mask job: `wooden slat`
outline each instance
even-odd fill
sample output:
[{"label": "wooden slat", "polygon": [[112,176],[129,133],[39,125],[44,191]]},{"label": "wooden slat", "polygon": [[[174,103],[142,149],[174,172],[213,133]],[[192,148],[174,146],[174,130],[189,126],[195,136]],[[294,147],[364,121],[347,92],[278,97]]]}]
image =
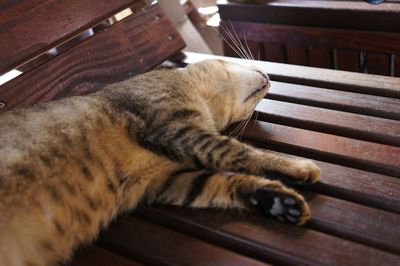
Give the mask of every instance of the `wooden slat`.
[{"label": "wooden slat", "polygon": [[257,116],[258,120],[286,125],[322,132],[364,140],[396,146],[400,146],[400,121],[396,121],[387,119],[373,117],[339,111],[307,106],[296,104],[277,101],[273,100],[264,99],[256,106]]},{"label": "wooden slat", "polygon": [[222,248],[199,240],[152,223],[147,222],[141,219],[130,217],[122,217],[101,235],[99,243],[102,246],[131,258],[136,259],[147,265],[228,265],[266,265],[265,263],[243,256]]},{"label": "wooden slat", "polygon": [[285,48],[284,46],[280,44],[276,44],[264,43],[263,45],[264,47],[263,60],[268,61],[284,63],[286,62],[286,53]]},{"label": "wooden slat", "polygon": [[336,55],[337,65],[337,69],[346,71],[361,72],[360,57],[360,53],[358,52],[341,50],[337,50]]},{"label": "wooden slat", "polygon": [[[400,23],[399,19],[400,13],[400,3],[390,3],[393,1],[387,1],[378,5],[372,5],[365,2],[355,1],[312,1],[290,0],[266,1],[264,5],[241,4],[228,3],[226,0],[218,0],[219,12],[223,20],[240,21],[247,21],[265,23],[285,24],[313,26],[332,28],[342,28],[396,32],[400,32]],[[373,17],[373,23],[370,21]]]},{"label": "wooden slat", "polygon": [[395,59],[394,66],[394,76],[396,77],[400,77],[400,54],[398,55],[396,55],[394,61]]},{"label": "wooden slat", "polygon": [[387,265],[396,265],[399,261],[400,257],[392,254],[315,231],[299,227],[289,226],[258,215],[225,211],[197,210],[161,208],[151,207],[141,207],[138,212],[141,217],[158,222],[175,229],[224,246],[241,253],[260,259],[272,260],[274,264],[298,265],[372,265],[381,263]]},{"label": "wooden slat", "polygon": [[297,65],[308,65],[308,52],[306,46],[288,44],[286,46],[287,63]]},{"label": "wooden slat", "polygon": [[361,31],[337,29],[299,26],[295,26],[272,24],[264,24],[248,22],[228,22],[223,20],[220,24],[225,27],[234,27],[240,38],[244,38],[244,31],[246,34],[246,39],[250,41],[261,42],[279,43],[303,45],[307,45],[315,47],[331,49],[360,50],[369,52],[398,53],[400,44],[400,34],[396,33],[388,33],[369,31]]},{"label": "wooden slat", "polygon": [[322,174],[318,183],[310,187],[313,191],[341,199],[343,199],[380,209],[398,213],[400,214],[400,180],[397,178],[387,176],[347,167],[315,160],[313,161],[321,168]]},{"label": "wooden slat", "polygon": [[368,53],[366,58],[367,62],[367,72],[371,74],[388,75],[390,75],[390,55],[386,54],[376,53]]},{"label": "wooden slat", "polygon": [[259,67],[268,74],[272,80],[281,81],[305,85],[328,88],[374,95],[397,98],[400,98],[400,79],[393,77],[384,77],[377,75],[357,73],[301,66],[296,66],[284,64],[269,62],[242,60],[235,58],[223,57],[212,55],[201,54],[186,52],[183,61],[185,63],[193,63],[208,59],[221,59],[245,65],[251,65]]},{"label": "wooden slat", "polygon": [[0,16],[3,20],[0,24],[0,74],[12,69],[27,60],[40,54],[62,42],[99,23],[113,14],[121,10],[138,1],[130,0],[123,0],[109,1],[105,0],[97,1],[84,0],[62,1],[48,0],[26,1],[21,1],[5,0],[0,5]]},{"label": "wooden slat", "polygon": [[370,246],[398,254],[400,254],[400,248],[396,240],[400,238],[400,231],[398,227],[400,223],[400,215],[391,213],[360,205],[339,199],[313,193],[306,193],[306,199],[309,204],[312,211],[312,218],[309,224],[311,228],[331,234],[343,238],[348,239]]},{"label": "wooden slat", "polygon": [[[59,54],[68,49],[69,49],[85,39],[88,38],[93,35],[94,32],[98,32],[92,28],[83,32],[69,40],[59,45],[55,48],[54,49],[56,50],[57,54]],[[30,71],[30,70],[54,57],[53,50],[51,53],[47,51],[46,53],[42,54],[41,55],[18,67],[17,70],[24,72]],[[143,4],[140,3],[130,6],[131,9],[138,8],[142,8],[141,5]],[[103,23],[98,25],[97,28],[98,27],[102,26],[102,27],[106,28],[110,26],[110,24],[103,22]],[[105,24],[104,26],[101,25]],[[134,9],[133,12],[135,12]]]},{"label": "wooden slat", "polygon": [[126,258],[117,254],[100,247],[94,245],[89,247],[88,247],[78,251],[74,256],[71,262],[66,265],[73,266],[89,266],[87,265],[105,266],[115,265],[122,266],[137,266],[144,265],[131,259]]},{"label": "wooden slat", "polygon": [[131,76],[148,70],[158,64],[184,47],[184,43],[172,25],[158,6],[154,5],[147,10],[135,16],[131,16],[114,25],[109,29],[97,34],[51,60],[7,83],[0,87],[0,100],[6,104],[4,110],[23,105],[28,105],[35,102],[61,98],[66,96],[86,94],[99,89],[107,83],[125,79]]},{"label": "wooden slat", "polygon": [[270,89],[267,95],[267,98],[277,100],[290,102],[313,106],[361,114],[391,119],[400,120],[400,100],[398,99],[368,95],[356,93],[346,92],[315,87],[273,81]]},{"label": "wooden slat", "polygon": [[374,143],[337,136],[301,129],[285,126],[258,121],[251,121],[246,128],[243,136],[258,146],[296,155],[308,157],[341,165],[348,166],[377,173],[400,177],[400,167],[399,163],[400,157],[400,148],[387,145]]},{"label": "wooden slat", "polygon": [[332,56],[332,52],[328,49],[324,49],[312,47],[311,46],[308,53],[309,55],[309,65],[313,67],[331,68],[333,67]]}]

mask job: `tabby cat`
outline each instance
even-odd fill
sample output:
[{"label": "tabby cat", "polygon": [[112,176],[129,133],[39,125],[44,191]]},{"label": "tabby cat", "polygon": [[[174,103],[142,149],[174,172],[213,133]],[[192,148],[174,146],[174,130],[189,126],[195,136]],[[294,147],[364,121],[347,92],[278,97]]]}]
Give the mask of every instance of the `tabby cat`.
[{"label": "tabby cat", "polygon": [[119,213],[133,209],[139,202],[158,203],[192,207],[234,208],[254,210],[287,222],[301,225],[310,218],[310,210],[302,196],[280,182],[299,184],[316,182],[320,172],[319,168],[310,161],[289,159],[271,152],[257,149],[219,133],[230,124],[247,118],[267,92],[270,84],[267,76],[258,69],[218,60],[208,60],[180,69],[159,69],[110,86],[91,95],[70,98],[7,112],[0,116],[0,265],[52,265],[68,259],[76,246],[94,240],[100,231]]}]

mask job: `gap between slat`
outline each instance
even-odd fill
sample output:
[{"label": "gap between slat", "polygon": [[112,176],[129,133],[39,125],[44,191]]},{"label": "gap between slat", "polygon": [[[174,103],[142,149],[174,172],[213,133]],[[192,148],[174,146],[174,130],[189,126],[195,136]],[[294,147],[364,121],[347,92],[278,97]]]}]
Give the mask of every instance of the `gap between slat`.
[{"label": "gap between slat", "polygon": [[400,169],[398,163],[398,158],[400,158],[400,148],[381,144],[374,143],[338,136],[285,126],[252,120],[245,129],[243,137],[251,143],[263,148],[270,149],[285,153],[289,153],[294,155],[308,157],[314,159],[351,167],[354,168],[396,177],[400,177]]},{"label": "gap between slat", "polygon": [[341,136],[363,140],[395,146],[400,146],[400,121],[397,121],[338,111],[306,106],[298,104],[282,102],[268,99],[263,99],[256,108],[257,113],[256,115],[258,120],[311,130]]},{"label": "gap between slat", "polygon": [[272,81],[271,86],[266,98],[279,101],[288,102],[334,110],[342,111],[383,118],[396,120],[400,120],[400,101],[399,99],[362,94],[349,92],[333,90],[324,88],[315,87]]},{"label": "gap between slat", "polygon": [[[356,254],[358,248],[364,249],[364,254],[373,252],[377,252],[382,255],[394,258],[396,260],[400,258],[388,253],[334,236],[302,227],[290,226],[258,215],[248,214],[241,212],[209,210],[156,207],[141,206],[134,214],[140,217],[176,230],[222,246],[240,253],[260,259],[266,256],[275,258],[274,262],[279,264],[288,263],[295,265],[309,265],[313,260],[313,264],[324,264],[321,260],[327,259],[331,263],[335,261],[335,257],[332,253],[338,252],[341,253],[340,249],[352,250],[352,256]],[[326,245],[335,245],[333,249],[326,249]],[[325,253],[323,258],[318,255],[321,251]],[[309,257],[304,257],[303,252],[309,255]],[[347,258],[347,264],[352,259]],[[373,256],[376,259],[377,254]],[[295,246],[299,249],[293,248]]]}]

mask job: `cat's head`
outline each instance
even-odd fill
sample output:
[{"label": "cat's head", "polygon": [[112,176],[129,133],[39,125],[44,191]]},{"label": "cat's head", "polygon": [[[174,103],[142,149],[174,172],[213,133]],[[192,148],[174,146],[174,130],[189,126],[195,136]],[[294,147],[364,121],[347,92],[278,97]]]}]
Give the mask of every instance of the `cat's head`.
[{"label": "cat's head", "polygon": [[250,116],[255,107],[266,94],[270,86],[270,82],[267,76],[262,70],[255,67],[249,67],[227,61],[219,60],[206,60],[195,64],[189,65],[186,70],[199,89],[200,93],[206,101],[216,120],[217,127],[221,129],[234,122],[243,120]]}]

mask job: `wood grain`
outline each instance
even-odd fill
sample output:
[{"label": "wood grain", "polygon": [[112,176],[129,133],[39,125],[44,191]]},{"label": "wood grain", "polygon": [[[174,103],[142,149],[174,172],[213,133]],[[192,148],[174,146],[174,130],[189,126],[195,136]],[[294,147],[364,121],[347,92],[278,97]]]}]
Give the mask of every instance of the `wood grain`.
[{"label": "wood grain", "polygon": [[[256,42],[287,46],[287,62],[291,64],[330,68],[365,73],[368,61],[359,58],[366,53],[372,54],[368,73],[383,75],[392,75],[389,57],[395,54],[399,54],[400,28],[400,2],[371,5],[364,2],[358,3],[344,0],[336,1],[306,1],[294,0],[260,1],[258,5],[233,3],[221,0],[218,4],[222,27],[227,24],[232,25],[239,32],[246,31],[248,40]],[[275,60],[269,60],[277,62],[286,62]],[[331,52],[337,49],[337,53]],[[372,23],[370,18],[374,18]],[[302,47],[308,48],[306,51]]]},{"label": "wood grain", "polygon": [[204,240],[210,241],[243,254],[264,260],[271,260],[273,264],[283,265],[358,265],[381,263],[388,265],[394,265],[399,262],[400,257],[392,254],[322,233],[314,230],[286,225],[272,220],[259,215],[229,211],[178,209],[155,207],[141,207],[136,214],[142,217]]},{"label": "wood grain", "polygon": [[261,42],[266,42],[282,44],[303,45],[308,45],[314,47],[330,49],[359,50],[370,52],[398,53],[400,44],[400,34],[396,33],[379,32],[371,31],[362,31],[339,29],[312,27],[297,26],[291,25],[269,24],[265,24],[249,22],[239,22],[235,21],[229,22],[222,20],[220,25],[227,27],[232,24],[240,38],[244,38],[244,32],[246,32],[246,39],[250,41]]},{"label": "wood grain", "polygon": [[301,45],[286,44],[286,49],[287,63],[297,65],[308,65],[308,52],[306,47]]},{"label": "wood grain", "polygon": [[[49,49],[95,25],[121,10],[138,1],[130,0],[119,0],[113,1],[101,0],[97,1],[83,0],[71,0],[67,1],[63,0],[58,1],[54,0],[19,1],[5,0],[0,5],[0,16],[5,23],[0,23],[0,74],[12,69],[31,58],[35,57]],[[75,18],[79,15],[79,19]]]},{"label": "wood grain", "polygon": [[92,246],[80,249],[74,256],[71,262],[66,265],[73,266],[85,266],[89,265],[104,266],[116,265],[121,266],[137,266],[144,265],[134,260],[126,258],[117,254],[100,247],[93,245]]},{"label": "wood grain", "polygon": [[394,76],[396,77],[400,77],[400,53],[397,55],[395,55],[394,68]]},{"label": "wood grain", "polygon": [[101,235],[99,243],[101,246],[123,255],[140,261],[147,265],[225,265],[229,266],[234,265],[268,265],[268,264],[249,258],[217,246],[166,228],[143,220],[142,219],[125,216],[112,224],[110,228]]},{"label": "wood grain", "polygon": [[374,143],[323,133],[307,130],[285,126],[258,121],[251,121],[245,129],[243,136],[257,146],[282,152],[311,158],[368,171],[398,177],[400,177],[400,167],[398,163],[400,158],[400,148],[387,145]]},{"label": "wood grain", "polygon": [[184,47],[183,41],[172,25],[158,6],[154,5],[147,10],[135,16],[131,16],[116,24],[109,29],[97,34],[51,60],[7,83],[0,87],[0,101],[4,102],[6,106],[1,110],[6,110],[18,106],[26,106],[38,101],[42,102],[62,98],[66,96],[86,94],[97,90],[106,84],[129,78],[136,74],[145,72],[177,52]]},{"label": "wood grain", "polygon": [[271,87],[266,97],[270,99],[288,102],[298,103],[300,104],[336,110],[361,114],[365,115],[385,118],[390,119],[400,120],[400,99],[384,97],[348,92],[334,90],[323,88],[315,87],[272,81]]},{"label": "wood grain", "polygon": [[400,238],[400,232],[397,227],[400,223],[400,215],[356,204],[336,198],[326,196],[312,193],[305,193],[306,198],[311,208],[313,217],[310,222],[309,227],[323,232],[370,246],[398,254],[400,254],[400,249],[395,240]]},{"label": "wood grain", "polygon": [[257,116],[258,120],[275,123],[322,132],[348,137],[396,146],[400,146],[400,121],[385,119],[339,111],[307,106],[298,104],[288,103],[272,100],[264,99],[256,106]]},{"label": "wood grain", "polygon": [[390,56],[389,54],[377,53],[368,53],[366,58],[367,62],[367,72],[371,74],[386,75],[390,75]]},{"label": "wood grain", "polygon": [[313,67],[332,68],[333,68],[332,53],[333,52],[329,49],[325,49],[314,47],[310,47],[308,52],[309,56],[309,65]]},{"label": "wood grain", "polygon": [[336,198],[345,200],[400,214],[400,179],[378,174],[325,162],[314,160],[315,163],[321,168],[322,172],[319,182],[310,188],[313,191]]},{"label": "wood grain", "polygon": [[284,63],[286,62],[286,51],[284,46],[279,44],[263,43],[264,51],[263,56],[263,60],[268,61]]},{"label": "wood grain", "polygon": [[[244,21],[275,24],[286,24],[323,27],[330,28],[340,28],[377,31],[396,32],[400,32],[400,22],[398,18],[400,15],[400,3],[391,1],[376,5],[372,5],[365,2],[343,1],[311,1],[289,0],[268,1],[263,5],[239,4],[230,3],[224,0],[219,0],[218,3],[219,10],[222,20],[240,21]],[[370,21],[373,17],[373,23]]]},{"label": "wood grain", "polygon": [[360,62],[360,53],[355,51],[338,50],[336,51],[337,69],[346,71],[361,72],[362,72],[362,68]]}]

